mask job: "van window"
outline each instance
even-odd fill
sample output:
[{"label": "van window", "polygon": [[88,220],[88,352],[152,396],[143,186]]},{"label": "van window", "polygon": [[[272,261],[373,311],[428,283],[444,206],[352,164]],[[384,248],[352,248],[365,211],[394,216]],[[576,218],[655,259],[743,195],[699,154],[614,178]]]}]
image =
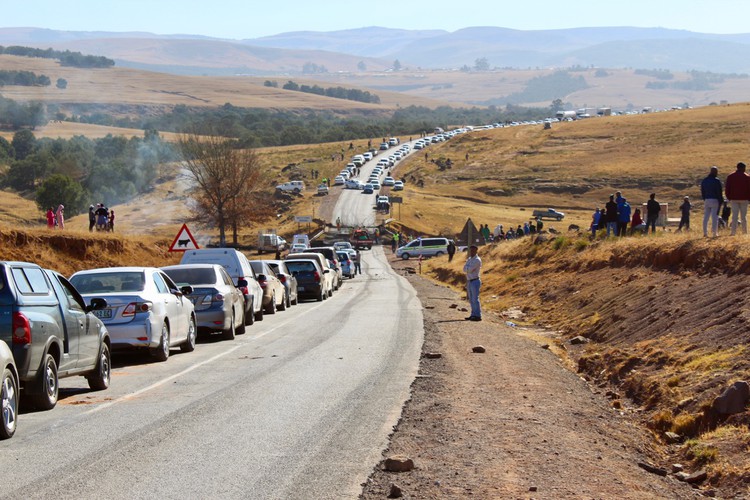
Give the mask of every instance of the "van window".
[{"label": "van window", "polygon": [[406,247],[410,248],[414,248],[419,246],[421,241],[422,240],[415,240],[406,245]]},{"label": "van window", "polygon": [[445,239],[439,238],[430,238],[432,239],[427,239],[423,240],[423,246],[436,246],[447,245],[447,243]]},{"label": "van window", "polygon": [[13,268],[12,273],[18,289],[23,294],[49,294],[49,287],[41,269],[35,268]]}]

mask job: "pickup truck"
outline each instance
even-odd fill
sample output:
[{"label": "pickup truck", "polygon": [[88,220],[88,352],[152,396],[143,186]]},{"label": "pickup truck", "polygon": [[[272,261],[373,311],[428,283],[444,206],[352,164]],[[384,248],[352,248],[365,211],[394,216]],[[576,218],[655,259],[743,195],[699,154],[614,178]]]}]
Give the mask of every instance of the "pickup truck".
[{"label": "pickup truck", "polygon": [[558,221],[562,220],[564,218],[565,214],[551,208],[544,210],[538,209],[540,210],[534,210],[532,214],[533,218],[550,219],[554,219]]},{"label": "pickup truck", "polygon": [[366,229],[356,229],[352,234],[350,240],[351,245],[356,249],[371,249],[373,244],[373,240]]},{"label": "pickup truck", "polygon": [[299,193],[305,190],[305,185],[303,181],[290,181],[285,183],[277,185],[276,188],[277,190],[289,192]]},{"label": "pickup truck", "polygon": [[76,375],[86,376],[91,390],[103,390],[109,388],[111,373],[110,337],[102,321],[94,316],[93,310],[107,308],[107,302],[100,298],[93,298],[87,306],[78,291],[60,274],[31,263],[0,261],[0,338],[11,347],[24,397],[37,409],[50,410],[56,405],[58,397],[58,378]]}]

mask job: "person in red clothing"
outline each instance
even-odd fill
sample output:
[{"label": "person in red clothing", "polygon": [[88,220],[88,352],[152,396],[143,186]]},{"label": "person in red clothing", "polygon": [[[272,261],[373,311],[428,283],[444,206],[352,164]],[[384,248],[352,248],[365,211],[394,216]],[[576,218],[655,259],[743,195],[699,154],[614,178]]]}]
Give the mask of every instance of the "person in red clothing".
[{"label": "person in red clothing", "polygon": [[54,229],[55,227],[56,218],[55,213],[53,207],[50,207],[46,213],[47,225],[48,229]]},{"label": "person in red clothing", "polygon": [[746,166],[743,162],[739,162],[734,173],[730,174],[727,178],[725,186],[725,193],[730,205],[732,214],[731,229],[731,235],[735,235],[739,218],[743,234],[747,234],[747,219],[748,204],[750,201],[750,177],[745,172]]},{"label": "person in red clothing", "polygon": [[641,214],[640,208],[636,208],[632,217],[631,223],[630,234],[634,234],[637,232],[642,232],[646,229],[646,225],[643,220]]}]

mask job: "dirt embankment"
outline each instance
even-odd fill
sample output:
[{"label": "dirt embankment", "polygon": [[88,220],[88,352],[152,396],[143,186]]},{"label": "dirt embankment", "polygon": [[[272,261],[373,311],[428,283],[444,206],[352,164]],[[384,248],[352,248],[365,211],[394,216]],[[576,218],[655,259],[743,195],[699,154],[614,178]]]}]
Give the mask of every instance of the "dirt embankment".
[{"label": "dirt embankment", "polygon": [[[712,401],[735,381],[750,380],[747,346],[750,339],[750,290],[746,285],[750,268],[750,252],[747,237],[707,239],[665,233],[657,237],[591,242],[586,235],[549,236],[533,243],[530,239],[483,248],[480,252],[484,262],[483,291],[484,307],[519,325],[540,325],[548,329],[550,347],[568,361],[569,366],[612,399],[610,404],[650,433],[654,448],[665,450],[659,465],[667,468],[677,461],[692,469],[705,469],[709,474],[705,484],[728,496],[746,492],[750,479],[750,429],[750,412],[721,416],[712,409]],[[422,267],[426,275],[460,290],[463,286],[462,256],[448,264],[447,258],[429,260]],[[571,345],[570,338],[584,336],[584,345]],[[667,437],[666,431],[679,435]]]}]

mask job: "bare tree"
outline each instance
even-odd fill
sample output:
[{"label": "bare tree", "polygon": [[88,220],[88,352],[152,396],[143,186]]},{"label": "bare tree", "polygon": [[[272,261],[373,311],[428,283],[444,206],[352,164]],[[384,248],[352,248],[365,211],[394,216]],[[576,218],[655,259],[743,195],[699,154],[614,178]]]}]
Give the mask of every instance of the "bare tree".
[{"label": "bare tree", "polygon": [[178,144],[183,158],[183,165],[196,183],[193,208],[195,219],[204,223],[218,227],[221,247],[226,245],[226,229],[231,226],[234,230],[234,242],[237,243],[237,229],[261,216],[266,217],[267,209],[253,211],[254,200],[260,195],[263,173],[258,157],[254,151],[235,149],[235,142],[222,137],[191,134],[181,137]]}]

